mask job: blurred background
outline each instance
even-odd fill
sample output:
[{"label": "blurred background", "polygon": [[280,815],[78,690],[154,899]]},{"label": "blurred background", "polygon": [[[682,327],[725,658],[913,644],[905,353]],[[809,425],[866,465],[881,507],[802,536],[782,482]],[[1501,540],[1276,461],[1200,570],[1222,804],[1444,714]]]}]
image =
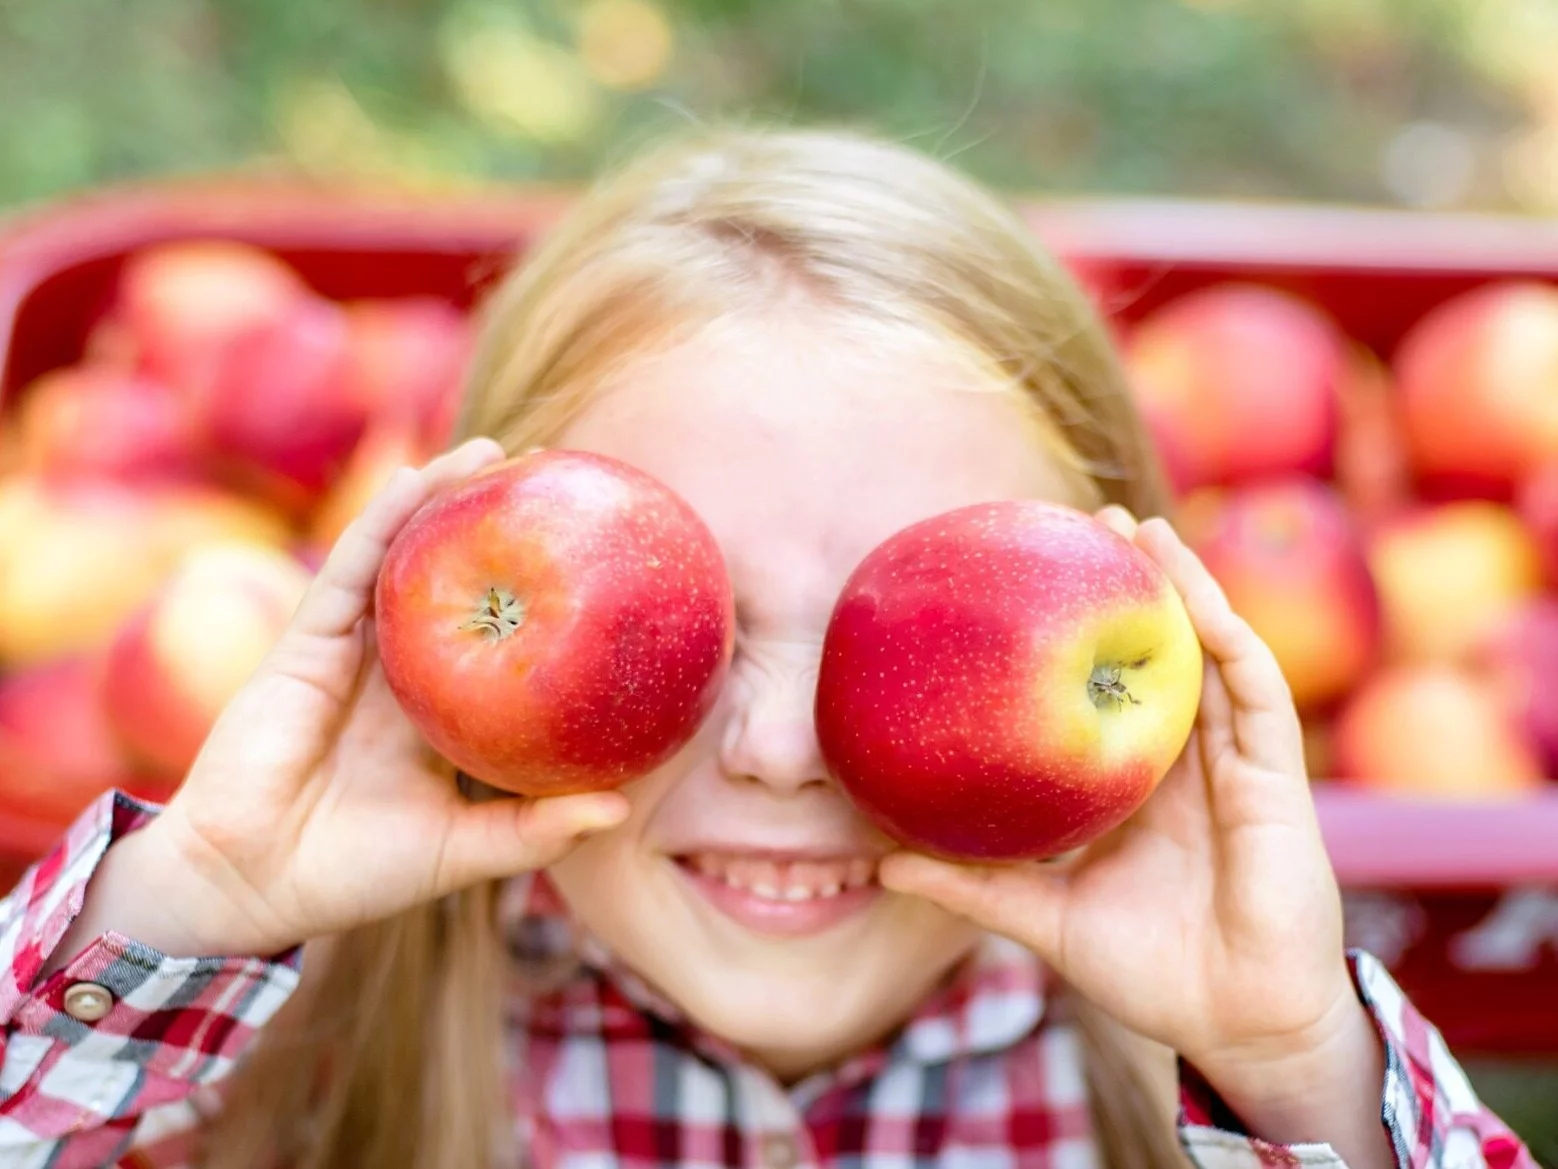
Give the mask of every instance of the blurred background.
[{"label": "blurred background", "polygon": [[[1343,775],[1388,799],[1430,798],[1493,814],[1477,843],[1496,857],[1524,814],[1506,800],[1552,801],[1558,774],[1558,446],[1526,443],[1558,401],[1558,152],[1558,0],[135,0],[0,0],[0,207],[13,216],[120,183],[219,173],[457,199],[519,182],[567,188],[669,127],[700,122],[846,124],[880,131],[948,159],[1007,191],[1038,197],[1144,196],[1507,213],[1545,240],[1552,271],[1500,271],[1500,260],[1446,274],[1371,275],[1349,265],[1336,236],[1327,262],[1183,265],[1118,255],[1089,273],[1116,301],[1133,377],[1187,504],[1183,521],[1244,612],[1277,647],[1304,706],[1317,780]],[[108,784],[169,791],[219,707],[279,627],[275,616],[233,610],[242,585],[294,597],[322,548],[392,467],[440,445],[465,351],[471,238],[442,255],[334,253],[316,240],[352,223],[313,207],[307,247],[254,237],[262,251],[161,248],[167,227],[75,257],[68,220],[21,247],[0,242],[0,281],[11,290],[0,439],[0,874],[13,874]],[[1477,1082],[1548,1164],[1558,1166],[1558,890],[1356,890],[1350,920],[1473,1057]],[[145,658],[146,627],[180,607],[209,617],[183,644],[223,664],[195,702],[174,684],[190,664]],[[1492,458],[1454,401],[1505,393],[1486,357],[1518,333],[1521,381]],[[1356,853],[1366,868],[1372,839],[1411,859],[1410,832],[1387,813]],[[304,474],[276,435],[314,435]],[[115,573],[121,606],[105,610],[94,581]],[[1240,434],[1211,434],[1204,422],[1242,416]],[[1282,451],[1246,439],[1298,436]],[[211,630],[259,630],[240,644]]]},{"label": "blurred background", "polygon": [[25,203],[116,178],[232,166],[383,177],[434,186],[492,179],[577,179],[666,121],[750,117],[861,122],[956,158],[979,176],[1010,186],[1048,191],[1225,195],[1539,211],[1558,209],[1558,3],[1548,0],[871,0],[764,3],[759,0],[269,0],[2,0],[0,17],[0,203]]}]

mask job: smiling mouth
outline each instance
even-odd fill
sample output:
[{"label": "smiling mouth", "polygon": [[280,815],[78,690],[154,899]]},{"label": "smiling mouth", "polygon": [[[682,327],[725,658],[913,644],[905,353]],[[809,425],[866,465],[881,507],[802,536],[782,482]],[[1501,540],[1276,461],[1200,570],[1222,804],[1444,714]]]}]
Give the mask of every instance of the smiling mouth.
[{"label": "smiling mouth", "polygon": [[792,860],[757,858],[742,855],[702,852],[678,859],[682,864],[705,877],[762,900],[790,903],[832,898],[873,883],[875,875],[875,862],[864,857],[830,860]]},{"label": "smiling mouth", "polygon": [[866,857],[806,858],[713,852],[699,852],[673,858],[694,889],[715,908],[744,927],[760,933],[794,937],[823,932],[866,908],[884,891],[876,881],[876,860]]}]

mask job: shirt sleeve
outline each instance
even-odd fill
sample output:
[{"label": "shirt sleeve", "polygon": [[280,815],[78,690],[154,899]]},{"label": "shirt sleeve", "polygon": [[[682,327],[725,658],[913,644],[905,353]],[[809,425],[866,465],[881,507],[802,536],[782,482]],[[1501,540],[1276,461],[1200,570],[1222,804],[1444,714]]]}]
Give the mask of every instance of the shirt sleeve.
[{"label": "shirt sleeve", "polygon": [[115,932],[98,937],[57,973],[39,978],[82,906],[88,883],[111,843],[149,822],[158,809],[112,791],[94,803],[0,904],[0,1164],[15,1168],[84,1169],[109,1164],[135,1141],[137,1126],[154,1111],[181,1104],[199,1088],[221,1078],[297,985],[300,961],[297,949],[275,957],[173,958]]},{"label": "shirt sleeve", "polygon": [[[1348,956],[1355,986],[1383,1041],[1386,1055],[1380,1106],[1380,1118],[1392,1144],[1398,1169],[1538,1169],[1537,1161],[1510,1129],[1479,1101],[1464,1071],[1450,1054],[1441,1034],[1417,1012],[1379,961],[1363,951],[1351,951]],[[1181,1060],[1180,1140],[1199,1169],[1290,1169],[1297,1164],[1322,1169],[1345,1169],[1345,1162],[1327,1144],[1277,1145],[1252,1137],[1196,1070]]]}]

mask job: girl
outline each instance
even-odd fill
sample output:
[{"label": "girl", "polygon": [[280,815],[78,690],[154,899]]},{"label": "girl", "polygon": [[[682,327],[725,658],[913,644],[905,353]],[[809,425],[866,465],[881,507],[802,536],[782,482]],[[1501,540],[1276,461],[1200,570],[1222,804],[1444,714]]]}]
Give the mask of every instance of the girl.
[{"label": "girl", "polygon": [[[462,420],[469,442],[418,471],[402,470],[339,542],[275,652],[220,720],[182,789],[162,811],[105,796],[0,907],[4,1060],[0,1070],[0,1164],[73,1169],[104,1165],[598,1169],[615,1166],[1143,1168],[1306,1164],[1364,1169],[1532,1165],[1375,961],[1343,950],[1339,901],[1306,785],[1296,715],[1274,661],[1162,518],[1167,501],[1103,330],[1060,268],[995,201],[937,164],[899,148],[841,134],[740,134],[659,150],[596,190],[492,298]],[[870,548],[909,523],[967,503],[1004,498],[1045,498],[1093,509],[1157,560],[1184,596],[1209,661],[1197,733],[1161,789],[1124,828],[1063,864],[964,869],[893,850],[846,801],[821,762],[809,712],[822,636],[841,583]],[[737,653],[717,710],[677,759],[619,792],[544,800],[494,799],[429,755],[391,699],[375,661],[370,596],[387,541],[434,490],[537,444],[596,450],[646,468],[686,497],[722,543],[737,597]]]}]

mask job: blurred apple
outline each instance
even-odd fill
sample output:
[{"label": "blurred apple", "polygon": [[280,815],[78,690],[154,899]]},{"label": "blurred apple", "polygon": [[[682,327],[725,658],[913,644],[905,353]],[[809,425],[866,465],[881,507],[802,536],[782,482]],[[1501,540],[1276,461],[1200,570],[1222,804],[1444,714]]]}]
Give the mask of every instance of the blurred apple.
[{"label": "blurred apple", "polygon": [[1390,668],[1367,681],[1337,718],[1333,742],[1333,759],[1339,777],[1361,786],[1397,794],[1436,798],[1479,800],[1518,797],[1538,789],[1544,780],[1535,750],[1489,684],[1452,666],[1431,665]]},{"label": "blurred apple", "polygon": [[1348,357],[1345,339],[1328,319],[1307,302],[1277,290],[1250,284],[1220,284],[1179,298],[1142,321],[1130,336],[1126,356],[1129,379],[1173,481],[1181,489],[1296,471],[1327,472],[1338,419],[1338,383],[1346,376]]},{"label": "blurred apple", "polygon": [[1342,498],[1330,487],[1309,477],[1293,477],[1238,488],[1202,490],[1186,501],[1179,520],[1186,538],[1224,588],[1233,607],[1271,647],[1301,709],[1314,709],[1338,698],[1374,666],[1380,642],[1380,606],[1358,534]]},{"label": "blurred apple", "polygon": [[1531,531],[1539,547],[1549,584],[1558,587],[1558,459],[1545,466],[1523,484],[1518,499],[1518,506],[1521,517]]},{"label": "blurred apple", "polygon": [[424,444],[410,423],[396,418],[385,418],[372,426],[355,449],[345,468],[314,513],[309,536],[321,549],[332,546],[347,526],[388,481],[397,469],[407,466],[419,466],[431,456],[431,449]]},{"label": "blurred apple", "polygon": [[1549,775],[1558,778],[1558,597],[1542,596],[1520,608],[1505,621],[1478,647],[1473,659],[1481,674],[1495,685],[1508,707],[1520,718]]},{"label": "blurred apple", "polygon": [[1504,618],[1540,590],[1541,570],[1538,551],[1530,533],[1510,508],[1488,501],[1470,500],[1417,508],[1377,527],[1370,542],[1369,563],[1381,596],[1388,651],[1400,660],[1452,660],[1464,656]]},{"label": "blurred apple", "polygon": [[284,629],[309,582],[309,574],[295,559],[273,547],[241,542],[217,542],[199,547],[184,558],[151,600],[125,624],[109,649],[103,692],[109,722],[135,761],[173,780],[186,774],[218,714],[253,672]]},{"label": "blurred apple", "polygon": [[[124,265],[113,319],[129,333],[141,370],[178,390],[197,390],[209,382],[218,356],[233,337],[279,315],[309,292],[299,277],[286,264],[260,249],[230,241],[192,240],[153,246],[133,255]],[[127,345],[121,336],[115,344]]]},{"label": "blurred apple", "polygon": [[352,390],[373,418],[402,414],[414,421],[422,441],[432,450],[440,449],[447,443],[457,408],[470,341],[465,315],[444,300],[428,297],[359,301],[346,306],[351,328],[350,371]]},{"label": "blurred apple", "polygon": [[211,379],[199,397],[203,428],[213,450],[229,459],[237,482],[295,512],[314,504],[340,472],[365,429],[367,414],[349,388],[349,328],[347,314],[334,303],[313,297],[296,300],[284,312],[234,335],[216,358]]},{"label": "blurred apple", "polygon": [[0,810],[55,825],[65,825],[107,788],[127,785],[131,770],[110,729],[98,700],[99,664],[94,658],[72,657],[29,668],[0,679]]},{"label": "blurred apple", "polygon": [[1499,281],[1451,299],[1424,316],[1399,345],[1395,363],[1400,390],[1404,428],[1417,470],[1441,489],[1504,496],[1524,476],[1535,471],[1545,460],[1558,459],[1558,288],[1529,281]]},{"label": "blurred apple", "polygon": [[167,387],[129,373],[76,365],[42,376],[22,393],[18,418],[18,438],[22,466],[42,474],[92,474],[129,479],[148,477],[196,477],[201,465],[199,447],[187,405]]},{"label": "blurred apple", "polygon": [[16,666],[104,644],[121,622],[144,602],[186,550],[210,540],[229,537],[279,544],[288,538],[288,528],[274,513],[248,501],[197,485],[129,485],[106,480],[45,481],[35,476],[17,475],[0,482],[0,665]]}]

